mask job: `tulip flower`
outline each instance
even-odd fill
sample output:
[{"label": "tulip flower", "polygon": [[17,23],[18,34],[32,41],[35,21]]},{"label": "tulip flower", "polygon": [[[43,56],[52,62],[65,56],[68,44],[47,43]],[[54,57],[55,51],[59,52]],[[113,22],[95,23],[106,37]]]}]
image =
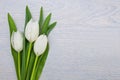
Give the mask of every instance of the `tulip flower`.
[{"label": "tulip flower", "polygon": [[31,49],[32,49],[32,43],[38,38],[39,32],[39,26],[38,21],[34,21],[32,18],[27,24],[25,30],[25,35],[26,39],[30,42],[28,50],[27,61],[26,65],[26,69],[27,69],[29,61]]},{"label": "tulip flower", "polygon": [[19,79],[21,79],[20,75],[21,77],[20,72],[20,51],[22,51],[23,47],[23,37],[22,33],[18,31],[16,32],[13,31],[12,34],[11,38],[11,42],[12,46],[15,50],[16,51],[18,52],[18,58],[17,56],[18,61],[17,59],[18,63],[17,61],[18,69],[18,73]]},{"label": "tulip flower", "polygon": [[25,30],[25,36],[27,40],[31,43],[35,41],[38,37],[39,33],[39,26],[38,21],[34,21],[32,18],[27,24]]},{"label": "tulip flower", "polygon": [[41,34],[35,42],[34,47],[34,51],[37,56],[39,56],[45,51],[47,44],[48,40],[46,35],[42,34],[42,36]]},{"label": "tulip flower", "polygon": [[34,45],[34,51],[36,55],[36,56],[33,69],[32,72],[31,79],[29,80],[35,80],[33,78],[35,69],[38,59],[38,57],[42,54],[43,54],[46,49],[48,40],[46,35],[42,34],[42,36],[41,34],[35,42]]},{"label": "tulip flower", "polygon": [[19,52],[22,51],[23,47],[23,38],[22,33],[18,31],[16,32],[13,31],[12,33],[11,40],[12,47],[16,50],[15,51]]},{"label": "tulip flower", "polygon": [[40,12],[39,18],[38,20],[40,21],[33,20],[31,12],[28,6],[26,6],[25,13],[25,23],[23,35],[22,36],[21,32],[17,31],[18,29],[14,20],[10,14],[9,12],[8,15],[8,21],[10,36],[10,43],[11,51],[15,65],[16,74],[17,78],[17,80],[39,80],[40,77],[43,71],[49,51],[49,45],[48,38],[49,34],[53,29],[56,25],[56,22],[51,23],[51,17],[52,13],[48,14],[45,18],[44,13],[43,7],[41,7]]}]

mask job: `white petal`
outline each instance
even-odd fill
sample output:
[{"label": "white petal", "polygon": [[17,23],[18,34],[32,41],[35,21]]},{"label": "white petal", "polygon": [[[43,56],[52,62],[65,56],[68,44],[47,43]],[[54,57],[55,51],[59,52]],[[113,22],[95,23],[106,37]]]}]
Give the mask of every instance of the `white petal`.
[{"label": "white petal", "polygon": [[11,44],[14,49],[14,32],[13,30],[11,37]]},{"label": "white petal", "polygon": [[33,19],[31,19],[26,26],[25,32],[25,36],[28,41],[31,42],[35,41],[38,37],[39,33],[39,26],[38,21],[33,21]]},{"label": "white petal", "polygon": [[34,49],[35,54],[39,56],[40,55],[43,53],[44,53],[45,49],[46,49],[48,40],[46,35],[40,35],[36,41],[35,40]]},{"label": "white petal", "polygon": [[13,48],[18,52],[20,52],[23,48],[23,37],[21,32],[17,31],[18,32],[13,32],[11,38],[11,43]]}]

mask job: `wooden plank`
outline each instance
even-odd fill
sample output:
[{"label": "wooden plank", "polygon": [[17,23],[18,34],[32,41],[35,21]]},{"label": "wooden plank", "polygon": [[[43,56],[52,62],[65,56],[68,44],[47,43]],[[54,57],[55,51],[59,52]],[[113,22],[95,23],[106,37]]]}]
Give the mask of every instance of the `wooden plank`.
[{"label": "wooden plank", "polygon": [[45,11],[45,14],[48,14],[48,12],[52,12],[53,14],[53,20],[59,21],[56,27],[49,37],[50,47],[50,52],[42,75],[41,80],[120,80],[120,26],[120,1],[118,0],[42,0],[44,1],[38,0],[33,0],[29,1],[21,0],[18,1],[14,0],[7,1],[5,0],[1,0],[0,3],[0,57],[0,80],[16,80],[16,78],[14,66],[12,57],[10,52],[9,41],[9,29],[7,21],[7,13],[10,12],[15,20],[17,24],[19,30],[23,31],[24,23],[24,17],[25,13],[24,10],[26,5],[28,5],[29,6],[36,21],[39,17],[39,10],[41,6],[43,6]]}]

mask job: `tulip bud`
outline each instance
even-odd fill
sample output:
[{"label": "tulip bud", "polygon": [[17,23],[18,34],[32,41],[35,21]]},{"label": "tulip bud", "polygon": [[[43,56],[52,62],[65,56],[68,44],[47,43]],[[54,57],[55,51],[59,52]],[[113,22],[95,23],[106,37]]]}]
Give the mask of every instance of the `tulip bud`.
[{"label": "tulip bud", "polygon": [[41,34],[35,42],[34,45],[34,51],[37,56],[40,56],[43,52],[44,54],[45,48],[46,50],[48,40],[46,35],[42,34],[42,36]]},{"label": "tulip bud", "polygon": [[33,42],[38,38],[39,32],[39,26],[38,22],[33,20],[32,18],[27,24],[25,30],[25,36],[28,41],[32,43]]},{"label": "tulip bud", "polygon": [[12,33],[11,40],[12,47],[16,50],[15,51],[19,52],[22,51],[23,47],[23,37],[22,33],[18,31],[16,32],[13,31]]}]

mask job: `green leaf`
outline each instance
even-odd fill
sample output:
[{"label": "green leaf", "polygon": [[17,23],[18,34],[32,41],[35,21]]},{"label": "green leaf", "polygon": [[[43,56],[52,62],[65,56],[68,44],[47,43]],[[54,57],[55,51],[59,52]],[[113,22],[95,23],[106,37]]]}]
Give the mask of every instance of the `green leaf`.
[{"label": "green leaf", "polygon": [[48,44],[44,53],[40,56],[38,60],[38,64],[36,66],[35,74],[34,78],[35,80],[39,80],[40,75],[41,76],[43,69],[45,65],[46,60],[48,55],[49,49],[49,44]]},{"label": "green leaf", "polygon": [[[25,39],[25,35],[24,37],[24,44],[22,56],[22,69],[21,73],[22,71],[21,78],[23,80],[25,80],[27,72],[26,71],[26,59],[28,48],[29,42]],[[31,13],[27,5],[26,8],[26,12],[25,21],[24,34],[25,32],[25,28],[27,24],[32,17]]]},{"label": "green leaf", "polygon": [[8,20],[10,32],[10,37],[12,33],[14,30],[16,33],[17,30],[16,25],[11,15],[8,13]]},{"label": "green leaf", "polygon": [[43,24],[42,29],[42,33],[46,33],[46,32],[48,28],[48,26],[50,22],[51,16],[53,14],[50,13],[46,18]]},{"label": "green leaf", "polygon": [[30,60],[29,64],[30,63],[28,67],[28,70],[26,80],[30,80],[31,75],[33,68],[34,64],[33,66],[35,59],[35,54],[33,50],[31,52]]},{"label": "green leaf", "polygon": [[44,19],[43,14],[43,7],[41,7],[40,11],[39,24],[39,34],[41,34],[41,31],[43,23],[43,17]]},{"label": "green leaf", "polygon": [[53,30],[57,23],[57,22],[52,23],[51,26],[50,24],[46,33],[46,35],[50,35],[48,34]]},{"label": "green leaf", "polygon": [[31,13],[28,6],[26,6],[26,12],[25,23],[25,27],[29,21],[32,17]]},{"label": "green leaf", "polygon": [[[15,23],[13,19],[9,13],[8,14],[8,20],[10,33],[10,37],[11,39],[11,35],[14,30],[16,33],[17,29]],[[17,63],[18,59],[17,61],[18,56],[16,55],[18,55],[16,51],[12,48],[12,47],[11,45],[11,50],[14,61],[16,71],[17,77],[19,80],[18,75],[18,67]]]},{"label": "green leaf", "polygon": [[40,28],[42,28],[43,20],[44,16],[43,18],[43,7],[41,7],[40,12],[39,23]]}]

